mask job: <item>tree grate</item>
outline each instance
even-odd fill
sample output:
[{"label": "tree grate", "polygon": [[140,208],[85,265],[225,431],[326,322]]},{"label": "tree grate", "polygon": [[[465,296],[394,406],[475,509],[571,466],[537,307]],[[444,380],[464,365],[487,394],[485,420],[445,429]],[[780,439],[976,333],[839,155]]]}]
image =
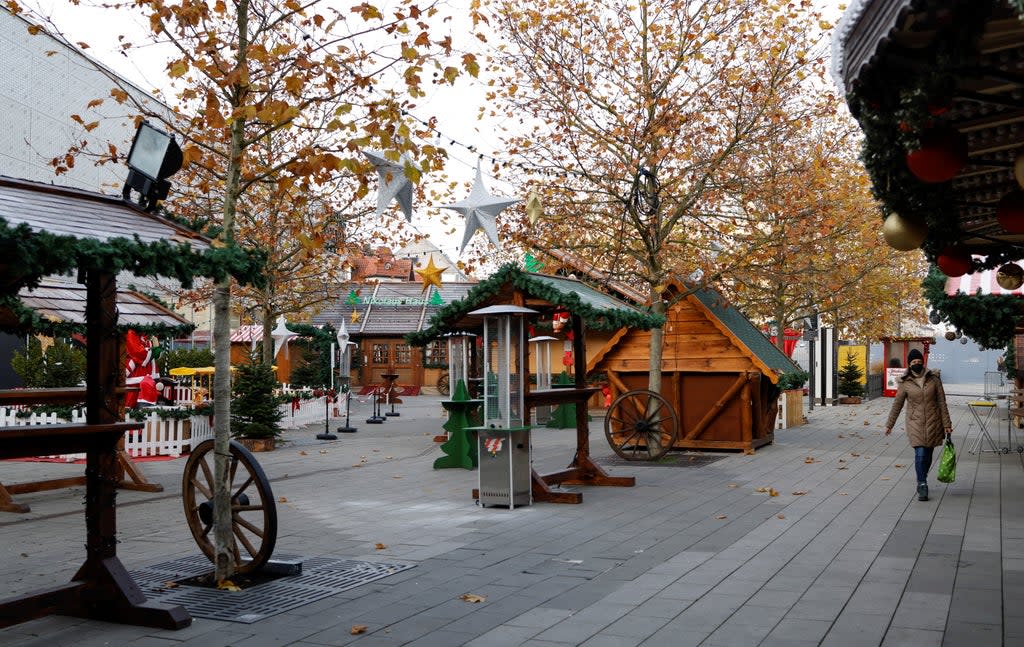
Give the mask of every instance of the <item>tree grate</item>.
[{"label": "tree grate", "polygon": [[193,617],[221,620],[249,624],[302,606],[414,567],[416,564],[370,562],[321,556],[307,559],[286,555],[276,555],[276,559],[302,562],[302,574],[284,576],[237,591],[227,591],[178,583],[212,571],[212,565],[204,555],[198,555],[149,566],[130,573],[149,601],[184,606]]}]

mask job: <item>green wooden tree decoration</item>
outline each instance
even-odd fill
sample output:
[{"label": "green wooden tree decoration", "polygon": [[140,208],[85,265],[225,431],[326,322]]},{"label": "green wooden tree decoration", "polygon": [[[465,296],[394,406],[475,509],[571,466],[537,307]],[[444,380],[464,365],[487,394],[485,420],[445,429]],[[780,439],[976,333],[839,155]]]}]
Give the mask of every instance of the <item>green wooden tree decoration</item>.
[{"label": "green wooden tree decoration", "polygon": [[441,445],[441,449],[446,455],[435,460],[433,465],[434,469],[452,468],[459,467],[466,469],[474,469],[478,463],[475,433],[466,430],[471,426],[469,419],[469,412],[480,405],[480,400],[471,400],[465,382],[460,379],[455,386],[452,399],[441,403],[449,413],[448,421],[442,426],[449,434],[449,439]]},{"label": "green wooden tree decoration", "polygon": [[351,289],[345,301],[345,305],[357,305],[361,304],[361,299],[359,293],[359,291],[355,289]]},{"label": "green wooden tree decoration", "polygon": [[440,292],[434,289],[431,294],[429,301],[428,300],[429,305],[438,306],[444,305],[445,303],[444,299],[441,297]]},{"label": "green wooden tree decoration", "polygon": [[[560,404],[552,412],[551,417],[546,424],[547,427],[561,429],[576,428],[576,404]],[[563,370],[556,379],[555,384],[562,385],[570,385],[574,382],[570,377],[567,372]]]},{"label": "green wooden tree decoration", "polygon": [[847,351],[845,357],[845,361],[838,374],[839,380],[839,392],[849,397],[859,397],[863,395],[864,391],[864,386],[860,381],[864,375],[862,369],[857,365],[853,352]]},{"label": "green wooden tree decoration", "polygon": [[539,272],[545,265],[539,261],[530,253],[526,253],[524,260],[524,266],[527,272]]}]

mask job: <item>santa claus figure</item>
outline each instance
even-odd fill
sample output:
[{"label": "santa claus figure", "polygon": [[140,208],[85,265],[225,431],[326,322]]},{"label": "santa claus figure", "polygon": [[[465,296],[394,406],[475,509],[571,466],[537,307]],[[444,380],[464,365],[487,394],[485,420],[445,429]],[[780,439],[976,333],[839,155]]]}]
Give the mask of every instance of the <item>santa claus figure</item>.
[{"label": "santa claus figure", "polygon": [[[154,353],[154,345],[146,335],[139,335],[136,331],[129,329],[126,334],[125,345],[127,360],[125,386],[142,388],[143,380],[148,377],[147,385],[153,385],[159,376]],[[126,408],[135,408],[139,400],[139,391],[132,390],[126,393],[125,402]]]}]

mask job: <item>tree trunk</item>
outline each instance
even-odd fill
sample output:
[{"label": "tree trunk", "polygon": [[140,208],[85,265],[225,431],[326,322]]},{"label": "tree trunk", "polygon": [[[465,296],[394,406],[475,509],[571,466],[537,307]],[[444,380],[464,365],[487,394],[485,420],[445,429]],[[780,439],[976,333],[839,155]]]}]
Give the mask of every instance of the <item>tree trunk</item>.
[{"label": "tree trunk", "polygon": [[232,520],[229,485],[230,429],[230,408],[231,386],[230,363],[230,278],[226,278],[216,286],[213,299],[214,319],[213,339],[215,355],[215,368],[213,392],[215,428],[214,464],[214,522],[215,572],[216,581],[221,582],[232,576],[236,567],[233,549]]},{"label": "tree trunk", "polygon": [[276,324],[273,320],[273,312],[269,304],[265,304],[261,309],[262,323],[263,327],[262,340],[262,360],[263,364],[269,366],[273,365],[274,359],[274,340],[271,333]]},{"label": "tree trunk", "polygon": [[[648,388],[657,393],[661,393],[663,349],[664,343],[664,327],[651,328]],[[654,314],[665,315],[665,304],[658,292],[653,289],[650,291],[651,301],[651,309]]]},{"label": "tree trunk", "polygon": [[[214,515],[215,579],[219,583],[233,576],[236,566],[229,485],[231,376],[230,371],[230,301],[231,279],[228,275],[217,284],[214,294],[214,333],[213,338],[215,349],[214,404],[215,426]],[[245,118],[237,117],[230,124],[231,142],[224,191],[222,242],[229,247],[234,245],[234,229],[237,204],[241,188],[241,167],[245,151]],[[239,0],[237,7],[238,43],[236,69],[245,71],[248,45],[248,0]],[[234,86],[232,108],[244,105],[248,92],[248,86],[239,84]]]}]

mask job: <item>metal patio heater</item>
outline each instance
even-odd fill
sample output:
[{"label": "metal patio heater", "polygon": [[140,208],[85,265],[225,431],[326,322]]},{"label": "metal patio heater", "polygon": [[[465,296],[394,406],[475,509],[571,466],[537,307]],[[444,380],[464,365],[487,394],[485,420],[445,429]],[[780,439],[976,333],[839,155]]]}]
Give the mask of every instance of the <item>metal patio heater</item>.
[{"label": "metal patio heater", "polygon": [[[534,345],[534,352],[536,375],[536,390],[540,391],[552,389],[551,356],[551,342],[558,341],[556,337],[545,335],[530,338],[529,342]],[[549,404],[536,407],[535,420],[537,424],[545,424],[550,417],[551,408]]]},{"label": "metal patio heater", "polygon": [[483,361],[483,425],[476,428],[479,460],[479,501],[481,505],[507,506],[511,510],[517,505],[528,505],[532,502],[531,479],[531,448],[530,427],[525,425],[525,406],[524,399],[528,367],[526,360],[525,315],[537,313],[532,309],[511,305],[492,305],[467,314],[484,318]]}]

